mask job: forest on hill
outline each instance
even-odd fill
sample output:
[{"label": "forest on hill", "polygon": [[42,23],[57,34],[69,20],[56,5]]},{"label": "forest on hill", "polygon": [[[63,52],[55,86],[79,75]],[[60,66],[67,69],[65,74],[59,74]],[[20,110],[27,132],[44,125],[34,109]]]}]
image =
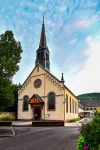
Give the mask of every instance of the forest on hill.
[{"label": "forest on hill", "polygon": [[76,97],[80,100],[95,100],[99,99],[100,101],[100,93],[87,93],[79,95]]}]

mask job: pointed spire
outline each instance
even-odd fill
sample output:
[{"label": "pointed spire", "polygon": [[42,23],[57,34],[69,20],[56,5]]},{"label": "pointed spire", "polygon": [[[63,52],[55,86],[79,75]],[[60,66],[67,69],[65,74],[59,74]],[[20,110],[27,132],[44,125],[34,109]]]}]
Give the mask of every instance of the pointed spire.
[{"label": "pointed spire", "polygon": [[43,16],[43,25],[44,23],[44,14]]},{"label": "pointed spire", "polygon": [[63,74],[62,72],[61,82],[64,82],[64,79]]},{"label": "pointed spire", "polygon": [[44,21],[44,17],[43,15],[43,20],[41,33],[40,44],[39,46],[43,48],[46,48],[47,47],[46,42],[45,27]]}]

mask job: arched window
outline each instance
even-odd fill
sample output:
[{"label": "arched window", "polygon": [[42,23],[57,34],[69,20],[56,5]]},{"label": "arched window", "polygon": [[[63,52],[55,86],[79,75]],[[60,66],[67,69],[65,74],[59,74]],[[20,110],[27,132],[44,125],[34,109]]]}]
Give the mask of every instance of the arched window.
[{"label": "arched window", "polygon": [[46,60],[49,61],[49,56],[46,52]]},{"label": "arched window", "polygon": [[66,93],[66,113],[68,113],[68,95]]},{"label": "arched window", "polygon": [[38,53],[38,59],[40,59],[40,53]]},{"label": "arched window", "polygon": [[55,93],[51,92],[48,94],[48,109],[51,110],[49,109],[54,110],[55,110]]},{"label": "arched window", "polygon": [[28,104],[29,96],[25,95],[23,99],[23,109],[24,111],[28,111]]},{"label": "arched window", "polygon": [[71,102],[71,96],[70,99],[70,114],[72,112],[71,107],[72,107]]},{"label": "arched window", "polygon": [[44,58],[44,52],[42,50],[41,54],[41,58]]},{"label": "arched window", "polygon": [[74,100],[72,98],[72,113],[74,113]]}]

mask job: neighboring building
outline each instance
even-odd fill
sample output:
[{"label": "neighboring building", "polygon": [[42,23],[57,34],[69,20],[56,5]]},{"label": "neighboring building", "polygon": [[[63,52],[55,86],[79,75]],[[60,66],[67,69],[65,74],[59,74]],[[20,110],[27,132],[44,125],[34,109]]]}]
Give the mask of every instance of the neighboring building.
[{"label": "neighboring building", "polygon": [[96,109],[99,105],[100,107],[100,99],[97,100],[93,99],[88,99],[90,100],[86,99],[88,100],[85,99],[84,100],[80,100],[80,104],[84,106],[84,115],[87,116],[91,117],[94,116],[95,111],[96,113]]},{"label": "neighboring building", "polygon": [[79,114],[84,112],[85,108],[84,105],[81,104],[79,100],[78,105],[78,112]]},{"label": "neighboring building", "polygon": [[40,42],[38,50],[36,52],[36,58],[35,67],[25,81],[18,92],[18,119],[25,119],[41,120],[39,119],[48,120],[65,120],[75,118],[79,117],[78,116],[78,101],[75,95],[64,85],[64,81],[63,74],[62,75],[61,80],[57,79],[55,76],[50,73],[50,61],[49,57],[50,53],[48,47],[47,47],[45,30],[44,19],[43,20]]}]

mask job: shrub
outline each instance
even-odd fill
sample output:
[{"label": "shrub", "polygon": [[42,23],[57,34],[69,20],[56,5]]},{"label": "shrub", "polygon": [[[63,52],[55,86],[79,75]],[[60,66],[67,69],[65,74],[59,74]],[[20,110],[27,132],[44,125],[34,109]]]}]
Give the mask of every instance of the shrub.
[{"label": "shrub", "polygon": [[85,138],[82,136],[80,136],[77,142],[77,150],[83,150],[84,144],[86,144]]},{"label": "shrub", "polygon": [[97,150],[100,149],[99,146],[100,148],[99,144],[100,146],[100,113],[97,113],[95,117],[92,122],[89,123],[82,126],[81,130],[81,134],[84,138],[86,142],[89,146],[89,148],[93,150]]},{"label": "shrub", "polygon": [[99,143],[98,150],[100,150],[100,145]]},{"label": "shrub", "polygon": [[0,119],[0,121],[13,121],[14,119],[14,117],[8,116],[1,116]]},{"label": "shrub", "polygon": [[80,118],[74,118],[76,119],[72,119],[67,122],[73,123],[80,120]]},{"label": "shrub", "polygon": [[99,105],[96,109],[96,111],[100,113],[100,107]]}]

